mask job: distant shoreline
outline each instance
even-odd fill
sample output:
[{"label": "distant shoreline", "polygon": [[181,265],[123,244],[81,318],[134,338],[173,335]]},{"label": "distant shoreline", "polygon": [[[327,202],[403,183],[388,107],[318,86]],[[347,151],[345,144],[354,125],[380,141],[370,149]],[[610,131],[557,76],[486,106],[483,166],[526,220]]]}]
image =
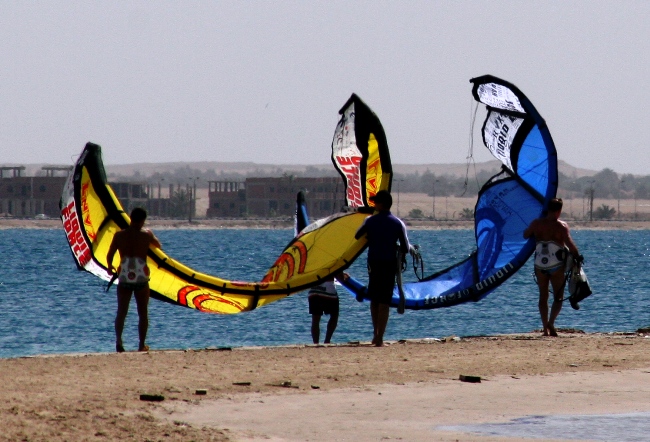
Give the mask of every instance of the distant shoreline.
[{"label": "distant shoreline", "polygon": [[[293,221],[288,219],[236,219],[232,218],[210,219],[198,219],[190,223],[186,220],[152,219],[147,220],[148,227],[152,229],[285,229],[293,229]],[[650,221],[646,220],[640,221],[623,220],[601,221],[568,221],[572,230],[650,230]],[[404,219],[410,230],[473,230],[473,221]],[[0,223],[0,229],[61,229],[61,220],[55,219],[37,220],[33,219],[1,218]]]}]

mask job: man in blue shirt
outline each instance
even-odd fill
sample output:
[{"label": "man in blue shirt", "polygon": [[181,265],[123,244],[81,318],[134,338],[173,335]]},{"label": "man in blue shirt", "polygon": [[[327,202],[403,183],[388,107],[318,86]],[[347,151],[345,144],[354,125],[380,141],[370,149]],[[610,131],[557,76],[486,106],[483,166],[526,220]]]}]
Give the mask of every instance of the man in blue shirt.
[{"label": "man in blue shirt", "polygon": [[392,198],[389,192],[383,190],[369,198],[374,204],[377,212],[365,220],[355,235],[357,239],[367,234],[368,244],[368,270],[369,274],[368,295],[371,301],[370,308],[374,332],[372,343],[376,346],[383,346],[383,337],[389,317],[389,307],[395,285],[395,278],[398,270],[397,245],[399,241],[399,250],[406,255],[410,250],[405,224],[390,212],[392,204]]}]

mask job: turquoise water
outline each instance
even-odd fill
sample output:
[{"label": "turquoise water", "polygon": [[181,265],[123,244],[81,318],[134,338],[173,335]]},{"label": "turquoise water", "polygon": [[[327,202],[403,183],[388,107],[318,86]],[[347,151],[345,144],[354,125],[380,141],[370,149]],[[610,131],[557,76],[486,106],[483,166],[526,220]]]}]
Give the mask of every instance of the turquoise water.
[{"label": "turquoise water", "polygon": [[[105,294],[105,283],[89,274],[77,271],[61,230],[0,229],[0,254],[3,258],[0,279],[0,358],[39,354],[114,351],[115,288]],[[582,329],[587,332],[633,331],[650,323],[650,270],[650,231],[575,231],[573,235],[586,259],[586,270],[595,295],[583,301],[581,310],[575,311],[566,305],[557,322],[558,327]],[[292,296],[254,311],[236,315],[211,315],[153,300],[150,305],[150,326],[148,344],[155,349],[169,349],[310,343],[310,318],[305,293]],[[537,306],[537,290],[532,277],[531,262],[484,300],[444,309],[421,311],[407,311],[405,315],[392,314],[386,335],[387,340],[431,337],[483,335],[531,331],[540,327]],[[157,232],[168,254],[198,270],[230,279],[259,280],[292,236],[291,230],[163,230]],[[428,275],[464,258],[473,248],[473,231],[410,231],[411,241],[421,245]],[[372,331],[367,303],[359,304],[341,288],[341,314],[333,343],[370,339]],[[137,314],[133,303],[127,321],[124,339],[128,350],[137,346]],[[365,254],[348,271],[362,281],[366,279]],[[414,280],[410,270],[404,278]]]}]

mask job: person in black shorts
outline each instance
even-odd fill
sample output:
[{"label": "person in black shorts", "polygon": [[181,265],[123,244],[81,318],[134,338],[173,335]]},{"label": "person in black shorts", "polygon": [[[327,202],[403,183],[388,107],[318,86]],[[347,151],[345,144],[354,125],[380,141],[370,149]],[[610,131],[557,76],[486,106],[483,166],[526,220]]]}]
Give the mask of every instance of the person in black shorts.
[{"label": "person in black shorts", "polygon": [[[321,285],[312,288],[309,292],[308,298],[309,306],[309,312],[312,316],[311,335],[314,344],[318,344],[320,336],[320,320],[323,314],[330,316],[327,327],[324,343],[329,344],[338,322],[339,310],[339,300],[334,281],[333,276],[324,281]],[[344,273],[340,276],[344,278],[348,276]]]},{"label": "person in black shorts", "polygon": [[394,288],[398,265],[397,250],[397,245],[399,241],[399,250],[405,254],[411,251],[404,223],[390,212],[392,204],[392,196],[386,191],[382,190],[368,199],[374,203],[377,213],[367,218],[356,233],[354,237],[358,239],[367,234],[368,244],[368,259],[367,263],[369,275],[368,294],[371,301],[370,308],[374,331],[372,344],[379,347],[383,345],[383,339],[389,316],[389,308]]}]

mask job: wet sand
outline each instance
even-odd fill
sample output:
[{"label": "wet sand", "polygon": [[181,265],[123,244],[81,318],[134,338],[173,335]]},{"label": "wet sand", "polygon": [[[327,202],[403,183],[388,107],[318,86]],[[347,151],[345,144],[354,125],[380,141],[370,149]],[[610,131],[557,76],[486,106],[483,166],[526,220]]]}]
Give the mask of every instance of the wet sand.
[{"label": "wet sand", "polygon": [[[83,440],[266,441],[387,440],[522,440],[491,437],[440,430],[438,426],[507,421],[512,418],[533,415],[650,412],[650,338],[643,334],[584,334],[560,330],[560,338],[540,337],[538,332],[518,335],[393,342],[381,349],[362,344],[166,351],[160,350],[143,353],[68,355],[0,360],[0,440],[79,441]],[[140,400],[141,394],[159,395],[165,398],[159,402]],[[481,383],[460,382],[459,375],[481,377]]]}]

